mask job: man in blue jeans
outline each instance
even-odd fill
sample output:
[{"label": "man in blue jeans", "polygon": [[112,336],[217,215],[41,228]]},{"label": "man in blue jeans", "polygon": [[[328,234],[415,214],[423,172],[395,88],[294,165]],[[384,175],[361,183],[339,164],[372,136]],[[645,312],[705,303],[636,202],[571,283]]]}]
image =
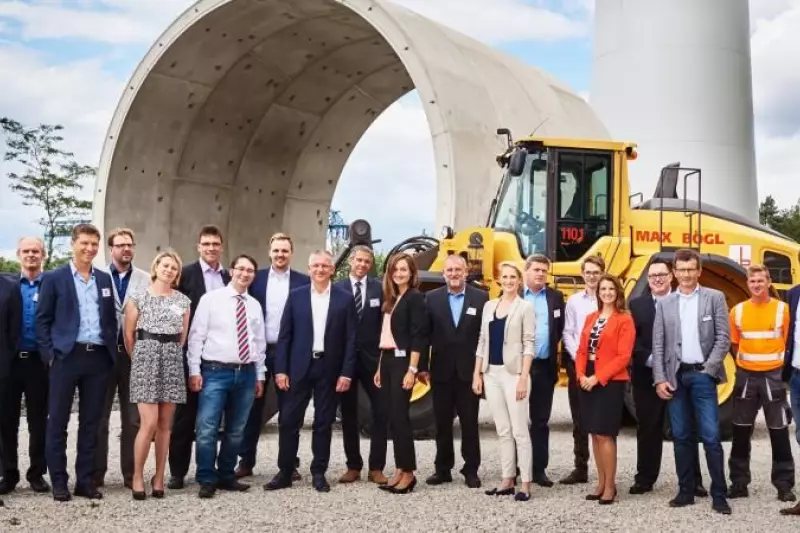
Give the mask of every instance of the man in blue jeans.
[{"label": "man in blue jeans", "polygon": [[727,502],[727,490],[724,469],[724,457],[719,428],[719,408],[717,402],[717,384],[726,381],[723,363],[730,347],[730,326],[725,295],[717,290],[698,286],[702,268],[700,255],[693,249],[676,250],[674,272],[679,282],[678,290],[657,302],[653,331],[653,378],[658,396],[667,401],[673,437],[677,475],[679,480],[679,494],[669,502],[673,508],[694,504],[695,474],[694,452],[696,444],[692,438],[691,424],[693,411],[697,422],[699,435],[704,447],[711,480],[712,509],[722,514],[731,514],[731,509]]},{"label": "man in blue jeans", "polygon": [[[794,287],[787,293],[786,300],[789,304],[790,316],[789,331],[786,346],[786,352],[784,357],[783,380],[789,383],[791,407],[795,424],[797,441],[800,445],[800,335],[797,335],[798,317],[798,305],[800,301],[800,285]],[[800,501],[795,506],[781,510],[780,514],[800,516]]]},{"label": "man in blue jeans", "polygon": [[[199,498],[212,498],[217,489],[240,492],[247,490],[250,486],[237,481],[234,470],[242,442],[245,427],[254,399],[262,396],[265,377],[265,356],[266,344],[261,306],[247,291],[258,267],[254,259],[246,255],[240,255],[231,262],[231,281],[227,286],[204,294],[198,304],[188,339],[189,387],[193,392],[199,392],[196,425],[196,479],[200,485]],[[218,454],[217,449],[220,424],[224,413],[225,432]]]}]

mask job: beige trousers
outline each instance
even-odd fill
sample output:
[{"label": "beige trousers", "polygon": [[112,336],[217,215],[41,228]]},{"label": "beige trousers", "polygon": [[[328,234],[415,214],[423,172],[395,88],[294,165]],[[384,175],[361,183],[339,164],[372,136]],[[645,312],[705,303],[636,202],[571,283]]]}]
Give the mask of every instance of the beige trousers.
[{"label": "beige trousers", "polygon": [[517,374],[512,374],[502,365],[490,365],[484,375],[484,386],[486,398],[495,423],[497,433],[499,438],[502,474],[503,478],[513,478],[516,474],[516,467],[519,466],[522,482],[530,482],[532,477],[532,447],[529,430],[529,409],[530,381],[528,377],[526,397],[520,401],[516,401],[516,389],[519,378]]}]

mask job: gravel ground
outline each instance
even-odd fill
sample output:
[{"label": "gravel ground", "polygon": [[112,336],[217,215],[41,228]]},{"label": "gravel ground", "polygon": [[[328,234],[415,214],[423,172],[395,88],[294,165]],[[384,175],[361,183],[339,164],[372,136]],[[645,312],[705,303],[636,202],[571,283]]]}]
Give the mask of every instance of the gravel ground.
[{"label": "gravel ground", "polygon": [[[109,472],[104,500],[98,503],[76,498],[70,503],[55,503],[49,495],[34,494],[27,486],[20,485],[15,493],[4,497],[6,508],[0,508],[0,531],[78,531],[87,532],[142,531],[324,531],[520,531],[541,527],[547,531],[743,531],[800,532],[800,518],[780,516],[777,510],[788,505],[777,501],[769,480],[770,458],[769,439],[761,421],[753,441],[752,480],[749,500],[732,500],[733,515],[725,517],[712,512],[709,499],[698,499],[695,506],[673,510],[666,504],[676,491],[672,446],[665,442],[663,474],[654,492],[644,496],[628,495],[635,468],[635,432],[627,427],[619,437],[619,503],[601,507],[582,498],[593,485],[534,487],[531,500],[525,503],[485,496],[482,490],[468,490],[459,475],[451,486],[427,487],[423,479],[432,472],[435,449],[434,441],[416,442],[420,482],[412,495],[390,495],[363,481],[346,487],[334,483],[345,467],[339,428],[334,433],[331,466],[328,477],[333,489],[329,494],[317,494],[310,485],[310,431],[304,430],[301,437],[302,481],[287,490],[267,494],[260,488],[274,473],[277,448],[277,429],[272,422],[262,437],[257,470],[251,491],[242,494],[220,493],[212,500],[198,500],[195,484],[182,491],[168,491],[166,499],[134,502],[117,471]],[[566,389],[557,390],[551,429],[550,478],[557,479],[569,472],[572,465],[572,445]],[[497,440],[484,405],[482,438],[483,463],[480,473],[486,489],[499,481]],[[77,417],[73,417],[69,437],[69,461],[73,461]],[[22,467],[27,468],[27,438],[20,438]],[[109,464],[117,465],[118,447],[112,445]],[[118,420],[114,416],[112,435],[117,434]],[[703,460],[705,487],[710,483]],[[362,452],[368,451],[368,441],[362,440]],[[800,453],[793,442],[795,456],[800,464]],[[145,476],[148,480],[153,468],[151,463]],[[389,461],[391,466],[393,453],[389,443]],[[724,443],[727,458],[731,445]]]}]

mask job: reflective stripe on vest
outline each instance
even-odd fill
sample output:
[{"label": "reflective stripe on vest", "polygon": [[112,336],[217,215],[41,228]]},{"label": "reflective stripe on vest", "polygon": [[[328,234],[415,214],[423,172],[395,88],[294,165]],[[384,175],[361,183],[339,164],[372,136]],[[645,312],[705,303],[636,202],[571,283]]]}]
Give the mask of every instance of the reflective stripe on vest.
[{"label": "reflective stripe on vest", "polygon": [[766,362],[779,361],[783,360],[784,356],[784,352],[773,353],[769,354],[751,354],[739,352],[737,355],[738,358],[745,361]]},{"label": "reflective stripe on vest", "polygon": [[[775,326],[774,330],[760,331],[742,331],[742,323],[743,303],[736,305],[734,311],[735,325],[739,330],[741,339],[780,339],[783,335],[783,320],[786,303],[779,300],[776,307]],[[764,354],[757,354],[745,353],[741,351],[737,353],[737,359],[744,361],[750,361],[758,363],[768,363],[780,361],[784,360],[784,352],[779,352]]]}]

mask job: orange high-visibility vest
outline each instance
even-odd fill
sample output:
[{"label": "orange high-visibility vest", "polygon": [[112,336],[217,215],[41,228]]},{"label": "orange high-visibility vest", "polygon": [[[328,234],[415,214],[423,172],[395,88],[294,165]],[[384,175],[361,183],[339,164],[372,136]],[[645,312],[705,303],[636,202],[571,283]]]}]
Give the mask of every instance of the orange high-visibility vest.
[{"label": "orange high-visibility vest", "polygon": [[789,326],[789,309],[786,303],[778,299],[770,298],[768,302],[761,304],[754,303],[751,299],[738,304],[730,311],[731,343],[738,345],[738,352],[736,358],[737,365],[744,369],[754,371],[769,371],[778,369],[783,366],[784,356]]}]

